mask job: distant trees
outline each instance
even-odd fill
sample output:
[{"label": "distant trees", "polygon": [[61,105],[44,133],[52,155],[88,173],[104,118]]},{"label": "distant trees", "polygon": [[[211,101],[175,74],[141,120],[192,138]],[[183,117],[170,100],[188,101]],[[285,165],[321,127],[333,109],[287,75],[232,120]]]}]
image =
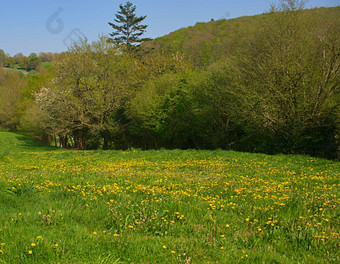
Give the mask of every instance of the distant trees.
[{"label": "distant trees", "polygon": [[23,57],[25,56],[21,53],[17,53],[14,57],[15,63],[18,64],[19,64],[19,60]]},{"label": "distant trees", "polygon": [[6,54],[6,58],[7,56],[5,66],[8,67],[13,67],[15,64],[15,59],[8,54]]},{"label": "distant trees", "polygon": [[57,55],[51,52],[45,53],[47,52],[41,52],[40,51],[39,56],[35,53],[31,53],[28,57],[24,56],[22,53],[18,53],[12,57],[11,58],[10,54],[5,54],[5,53],[1,48],[0,51],[0,67],[6,67],[11,68],[19,66],[21,68],[28,71],[37,70],[41,69],[42,63],[43,62],[52,62],[56,56]]},{"label": "distant trees", "polygon": [[30,66],[30,59],[27,57],[24,56],[22,57],[18,60],[18,65],[23,69],[28,69]]},{"label": "distant trees", "polygon": [[51,62],[55,59],[56,55],[55,53],[49,52],[40,52],[38,55],[42,62]]},{"label": "distant trees", "polygon": [[0,69],[0,127],[4,127],[8,128],[15,129],[18,122],[17,115],[17,109],[20,102],[22,98],[22,91],[27,83],[26,80],[22,79],[15,71],[11,71],[3,69]]},{"label": "distant trees", "polygon": [[28,58],[29,58],[29,68],[28,66],[27,70],[37,70],[40,66],[41,68],[41,61],[40,57],[38,57],[36,53],[31,53]]},{"label": "distant trees", "polygon": [[125,5],[119,5],[120,11],[115,15],[116,19],[113,20],[117,23],[108,23],[115,31],[109,35],[113,38],[108,39],[115,44],[124,45],[130,50],[139,45],[144,41],[149,39],[145,38],[142,38],[142,36],[146,31],[147,25],[139,25],[147,16],[142,16],[138,17],[135,13],[136,7],[132,3],[128,1]]},{"label": "distant trees", "polygon": [[0,49],[0,67],[1,67],[5,66],[7,57],[4,51],[5,50]]}]

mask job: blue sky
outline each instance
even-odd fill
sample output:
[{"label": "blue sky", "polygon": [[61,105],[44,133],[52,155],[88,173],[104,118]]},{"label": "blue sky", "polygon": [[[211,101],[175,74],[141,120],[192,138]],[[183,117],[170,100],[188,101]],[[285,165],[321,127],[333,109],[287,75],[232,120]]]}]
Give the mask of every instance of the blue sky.
[{"label": "blue sky", "polygon": [[[83,35],[90,40],[96,40],[101,33],[106,34],[111,33],[111,28],[107,23],[113,21],[114,15],[118,10],[120,2],[125,4],[126,0],[17,0],[13,1],[7,0],[2,0],[0,10],[0,48],[13,56],[20,51],[27,55],[33,52],[47,51],[58,52],[66,50],[71,40]],[[250,15],[260,14],[268,10],[272,0],[208,0],[132,0],[137,7],[137,15],[148,15],[144,22],[148,25],[146,36],[153,38],[160,37],[180,28],[194,25],[197,22],[207,22],[211,19],[232,18]],[[326,6],[340,6],[340,0],[311,0],[306,4],[307,8]]]}]

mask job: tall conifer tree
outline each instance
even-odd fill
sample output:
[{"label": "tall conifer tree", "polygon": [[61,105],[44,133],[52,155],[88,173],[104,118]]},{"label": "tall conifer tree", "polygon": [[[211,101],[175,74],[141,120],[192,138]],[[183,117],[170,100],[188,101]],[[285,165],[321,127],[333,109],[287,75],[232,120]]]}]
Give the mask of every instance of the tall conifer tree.
[{"label": "tall conifer tree", "polygon": [[126,45],[128,49],[132,49],[140,45],[144,41],[149,39],[140,37],[146,32],[147,25],[139,25],[147,16],[143,16],[137,17],[135,13],[136,7],[135,5],[128,1],[125,5],[120,4],[120,11],[115,15],[116,19],[113,20],[118,24],[115,24],[110,22],[108,23],[115,31],[109,35],[113,38],[109,38],[109,41],[119,45]]}]

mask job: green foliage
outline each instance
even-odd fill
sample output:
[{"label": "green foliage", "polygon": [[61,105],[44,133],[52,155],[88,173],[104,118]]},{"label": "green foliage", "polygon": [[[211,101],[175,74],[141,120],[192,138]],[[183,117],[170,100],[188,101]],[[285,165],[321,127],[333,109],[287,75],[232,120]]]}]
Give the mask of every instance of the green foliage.
[{"label": "green foliage", "polygon": [[[271,13],[266,13],[261,15],[242,17],[231,19],[222,19],[205,23],[200,23],[197,25],[177,30],[169,34],[146,43],[146,45],[161,50],[175,53],[179,51],[183,52],[188,60],[192,62],[195,67],[205,67],[227,57],[237,54],[242,54],[242,50],[247,47],[249,39],[257,30],[265,25],[270,25],[270,18]],[[305,13],[309,18],[306,18],[306,25],[322,26],[318,20],[327,19],[338,21],[339,6],[330,8],[319,8],[308,10],[298,11],[303,18]],[[279,6],[275,5],[276,9]]]},{"label": "green foliage", "polygon": [[2,67],[6,65],[7,57],[4,51],[5,50],[0,49],[0,67]]},{"label": "green foliage", "polygon": [[340,47],[340,40],[336,33],[340,22],[333,19],[322,18],[324,25],[306,24],[315,23],[309,13],[291,12],[279,12],[269,15],[270,22],[254,34],[254,38],[250,42],[250,49],[244,49],[243,54],[236,67],[240,70],[238,81],[243,102],[242,106],[246,108],[247,120],[252,124],[254,132],[262,128],[264,132],[263,136],[268,135],[275,140],[267,145],[276,144],[280,151],[291,153],[309,137],[309,133],[315,129],[324,131],[319,141],[335,148],[336,142],[334,136],[339,116],[332,114],[338,106],[335,100],[339,96],[340,85],[340,76],[338,70],[340,63],[336,50]]},{"label": "green foliage", "polygon": [[17,72],[12,70],[4,69],[0,69],[0,127],[10,128],[11,129],[15,129],[18,122],[17,117],[17,108],[22,98],[22,92],[27,82],[25,79],[21,78]]},{"label": "green foliage", "polygon": [[38,54],[32,53],[31,53],[28,58],[29,58],[29,65],[27,69],[27,70],[31,71],[32,70],[38,70],[41,65],[41,59],[36,55]]},{"label": "green foliage", "polygon": [[115,15],[116,19],[113,20],[119,24],[115,24],[110,22],[108,23],[115,31],[109,35],[113,38],[109,38],[108,40],[115,44],[121,45],[125,45],[129,50],[149,39],[140,37],[146,32],[147,25],[139,25],[146,17],[146,16],[137,17],[135,13],[136,7],[132,3],[128,1],[125,5],[119,5],[120,11]]},{"label": "green foliage", "polygon": [[54,76],[53,72],[49,70],[44,70],[39,73],[31,74],[27,76],[27,83],[26,87],[22,90],[22,98],[21,102],[17,105],[17,116],[19,123],[17,127],[18,130],[33,133],[37,135],[43,135],[44,133],[41,128],[43,127],[41,118],[36,101],[36,94],[38,94],[42,88],[48,86]]}]

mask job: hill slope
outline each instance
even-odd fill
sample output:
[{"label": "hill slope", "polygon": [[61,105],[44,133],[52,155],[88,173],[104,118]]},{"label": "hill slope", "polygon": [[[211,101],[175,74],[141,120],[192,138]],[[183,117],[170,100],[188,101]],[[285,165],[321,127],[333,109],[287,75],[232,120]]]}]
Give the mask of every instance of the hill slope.
[{"label": "hill slope", "polygon": [[[193,62],[194,66],[207,66],[233,53],[238,49],[242,48],[255,30],[266,25],[271,14],[267,13],[261,15],[241,17],[227,20],[226,19],[208,22],[209,23],[196,23],[196,25],[180,29],[160,38],[153,40],[149,45],[161,50],[173,52],[181,51],[186,55],[189,60]],[[324,23],[333,19],[340,21],[340,6],[328,8],[320,8],[298,11],[302,13],[305,20],[305,25],[312,30],[314,25],[318,24],[318,19],[322,18]]]}]

